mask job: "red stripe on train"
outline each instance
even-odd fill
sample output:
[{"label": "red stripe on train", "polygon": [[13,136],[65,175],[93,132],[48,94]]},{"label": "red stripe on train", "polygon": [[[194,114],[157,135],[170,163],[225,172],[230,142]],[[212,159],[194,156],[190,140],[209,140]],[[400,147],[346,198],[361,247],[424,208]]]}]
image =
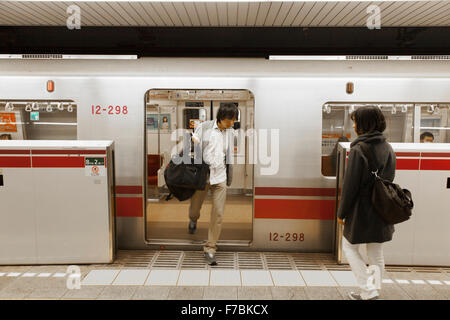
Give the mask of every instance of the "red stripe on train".
[{"label": "red stripe on train", "polygon": [[334,220],[335,200],[309,200],[287,199],[255,199],[255,218],[266,219],[303,219],[326,220]]},{"label": "red stripe on train", "polygon": [[449,160],[445,159],[422,159],[421,162],[420,166],[420,170],[437,170],[435,171],[442,170],[450,170],[450,158]]},{"label": "red stripe on train", "polygon": [[420,160],[418,159],[397,159],[396,162],[396,169],[399,170],[419,170],[419,166]]},{"label": "red stripe on train", "polygon": [[0,167],[5,168],[31,168],[31,157],[21,156],[3,156],[1,157],[0,158]]},{"label": "red stripe on train", "polygon": [[419,157],[420,155],[420,153],[418,152],[397,152],[395,153],[397,157]]},{"label": "red stripe on train", "polygon": [[30,150],[0,150],[0,154],[25,154],[29,155],[30,154]]},{"label": "red stripe on train", "polygon": [[116,216],[123,217],[143,217],[143,202],[142,197],[117,197],[116,200]]},{"label": "red stripe on train", "polygon": [[450,153],[422,153],[421,156],[424,157],[450,157]]},{"label": "red stripe on train", "polygon": [[255,187],[255,195],[271,195],[294,196],[335,196],[335,188],[296,188],[274,187]]},{"label": "red stripe on train", "polygon": [[85,157],[50,157],[43,156],[41,157],[32,157],[32,166],[35,168],[85,168]]},{"label": "red stripe on train", "polygon": [[116,186],[116,193],[119,194],[143,194],[142,187],[143,186]]},{"label": "red stripe on train", "polygon": [[84,154],[106,154],[106,151],[104,150],[32,150],[32,154],[75,154],[79,155]]}]

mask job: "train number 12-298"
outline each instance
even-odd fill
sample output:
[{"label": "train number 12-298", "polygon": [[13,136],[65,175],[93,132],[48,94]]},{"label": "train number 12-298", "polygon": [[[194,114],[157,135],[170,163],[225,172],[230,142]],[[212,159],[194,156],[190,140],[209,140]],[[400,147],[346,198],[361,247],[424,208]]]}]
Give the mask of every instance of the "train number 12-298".
[{"label": "train number 12-298", "polygon": [[274,232],[275,233],[270,232],[269,235],[269,241],[304,241],[304,237],[305,238],[303,233],[287,233],[281,234]]},{"label": "train number 12-298", "polygon": [[92,105],[92,115],[99,115],[103,114],[114,115],[127,114],[128,110],[127,106],[113,106],[111,105],[107,107],[103,107],[99,105]]}]

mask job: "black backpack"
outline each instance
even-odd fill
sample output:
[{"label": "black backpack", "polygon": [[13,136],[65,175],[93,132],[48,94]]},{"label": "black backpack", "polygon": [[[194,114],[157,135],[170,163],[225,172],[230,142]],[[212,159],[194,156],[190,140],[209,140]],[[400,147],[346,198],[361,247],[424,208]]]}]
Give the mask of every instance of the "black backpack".
[{"label": "black backpack", "polygon": [[412,198],[411,193],[408,189],[403,189],[397,184],[395,184],[378,176],[378,170],[375,165],[374,162],[375,157],[373,153],[373,149],[366,143],[362,142],[360,145],[364,155],[365,155],[368,160],[370,170],[374,178],[374,183],[371,198],[372,203],[378,215],[388,224],[395,224],[403,222],[407,220],[411,217],[414,204]]}]

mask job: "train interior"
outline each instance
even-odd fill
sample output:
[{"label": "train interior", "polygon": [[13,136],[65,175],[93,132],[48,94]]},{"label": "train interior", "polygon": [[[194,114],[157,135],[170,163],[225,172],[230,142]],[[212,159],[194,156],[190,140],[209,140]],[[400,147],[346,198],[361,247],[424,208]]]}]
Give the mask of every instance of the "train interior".
[{"label": "train interior", "polygon": [[375,105],[381,109],[386,119],[386,129],[384,134],[389,142],[418,143],[422,142],[420,136],[424,133],[431,133],[433,140],[428,142],[439,143],[450,143],[450,104],[446,103],[385,103],[375,102],[351,103],[330,102],[323,105],[322,128],[322,174],[326,177],[332,177],[336,176],[336,144],[339,142],[351,142],[356,138],[356,134],[353,129],[353,122],[349,115],[357,108],[362,106]]},{"label": "train interior", "polygon": [[0,139],[5,140],[77,140],[77,105],[70,100],[0,100]]},{"label": "train interior", "polygon": [[253,165],[248,163],[247,159],[251,151],[245,131],[254,128],[254,96],[249,90],[208,90],[194,89],[192,90],[149,90],[146,95],[146,127],[147,185],[146,238],[150,243],[161,244],[200,244],[207,239],[211,207],[211,194],[209,193],[202,207],[195,234],[188,234],[188,227],[189,220],[188,213],[190,200],[180,202],[177,198],[168,199],[169,192],[164,180],[164,170],[174,154],[181,151],[183,144],[183,135],[194,131],[197,125],[202,122],[215,119],[221,103],[230,102],[237,104],[239,115],[234,127],[239,133],[234,142],[233,182],[227,191],[227,198],[221,236],[221,245],[227,245],[248,246],[252,240],[253,208]]}]

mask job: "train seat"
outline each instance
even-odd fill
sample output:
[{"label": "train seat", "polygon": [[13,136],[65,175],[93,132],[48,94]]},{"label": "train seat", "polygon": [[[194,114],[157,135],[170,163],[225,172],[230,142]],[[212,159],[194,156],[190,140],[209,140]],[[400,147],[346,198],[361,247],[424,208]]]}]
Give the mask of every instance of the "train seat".
[{"label": "train seat", "polygon": [[326,156],[322,156],[322,174],[325,176],[336,176],[335,168],[333,168],[331,158],[331,156],[327,155]]},{"label": "train seat", "polygon": [[147,166],[148,176],[148,185],[153,186],[157,186],[158,182],[158,171],[160,167],[161,159],[161,155],[148,154],[148,162]]}]

